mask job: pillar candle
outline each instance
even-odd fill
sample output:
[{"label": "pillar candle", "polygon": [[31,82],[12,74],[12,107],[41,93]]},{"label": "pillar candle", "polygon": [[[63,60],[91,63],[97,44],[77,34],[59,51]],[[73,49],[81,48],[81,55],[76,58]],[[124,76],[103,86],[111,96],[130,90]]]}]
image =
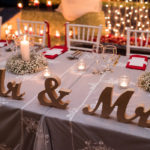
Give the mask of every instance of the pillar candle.
[{"label": "pillar candle", "polygon": [[21,42],[21,55],[23,60],[26,61],[30,60],[30,52],[29,45],[29,41],[27,41],[25,35],[24,38]]}]

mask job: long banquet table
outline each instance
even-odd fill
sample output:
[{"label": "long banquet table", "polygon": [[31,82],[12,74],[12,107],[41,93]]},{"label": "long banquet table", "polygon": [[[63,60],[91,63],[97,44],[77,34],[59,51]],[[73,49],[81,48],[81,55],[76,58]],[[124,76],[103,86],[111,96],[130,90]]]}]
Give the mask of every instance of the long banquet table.
[{"label": "long banquet table", "polygon": [[[126,113],[130,115],[134,114],[135,109],[139,104],[144,104],[147,111],[150,107],[150,93],[144,91],[144,90],[137,87],[137,80],[139,76],[143,71],[138,70],[126,69],[125,66],[128,59],[127,57],[121,56],[118,63],[114,68],[114,72],[106,72],[101,75],[93,75],[91,72],[95,63],[90,53],[86,53],[81,56],[86,61],[87,65],[86,71],[81,72],[77,70],[77,66],[78,60],[70,60],[66,58],[72,52],[67,52],[52,60],[48,60],[48,64],[52,74],[55,74],[61,78],[61,86],[56,90],[58,91],[61,87],[71,89],[72,91],[68,96],[64,97],[63,101],[70,100],[68,107],[66,110],[59,109],[40,105],[37,97],[39,92],[45,89],[44,84],[43,72],[41,72],[29,75],[15,75],[9,72],[6,72],[5,83],[6,84],[10,81],[14,80],[18,82],[22,81],[21,93],[25,92],[24,100],[19,101],[8,98],[0,98],[0,149],[9,150],[150,150],[150,128],[143,128],[134,124],[127,124],[116,121],[116,108],[113,112],[110,119],[100,118],[100,114],[101,106],[99,109],[96,116],[91,116],[83,114],[82,110],[85,105],[89,104],[94,107],[98,99],[100,94],[105,87],[111,84],[114,86],[113,95],[113,102],[116,101],[117,97],[126,90],[118,88],[118,80],[120,76],[125,74],[130,77],[130,88],[134,88],[135,92],[131,98]],[[7,58],[12,54],[4,51],[6,50],[2,47],[0,50],[0,66],[1,68],[5,66]],[[147,67],[146,71],[150,71],[150,62]]]}]

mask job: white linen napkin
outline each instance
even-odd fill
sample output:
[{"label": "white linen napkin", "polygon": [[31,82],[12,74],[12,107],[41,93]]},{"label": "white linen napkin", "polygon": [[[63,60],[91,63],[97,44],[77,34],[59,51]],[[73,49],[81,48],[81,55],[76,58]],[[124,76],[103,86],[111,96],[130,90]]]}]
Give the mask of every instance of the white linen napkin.
[{"label": "white linen napkin", "polygon": [[142,67],[145,63],[147,66],[147,61],[146,63],[145,58],[141,58],[137,57],[138,58],[134,57],[128,61],[131,63],[129,64],[133,66],[137,66]]},{"label": "white linen napkin", "polygon": [[4,47],[6,43],[7,42],[0,42],[0,47]]},{"label": "white linen napkin", "polygon": [[63,49],[53,48],[55,49],[47,50],[45,51],[44,55],[56,55],[54,54],[60,55],[61,54]]}]

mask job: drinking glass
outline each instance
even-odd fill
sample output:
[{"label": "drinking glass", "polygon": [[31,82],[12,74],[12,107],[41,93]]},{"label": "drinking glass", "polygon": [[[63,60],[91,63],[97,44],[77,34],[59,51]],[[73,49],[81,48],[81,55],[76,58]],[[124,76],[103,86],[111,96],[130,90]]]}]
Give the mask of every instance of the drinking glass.
[{"label": "drinking glass", "polygon": [[105,64],[105,68],[104,71],[113,71],[112,68],[114,63],[116,59],[117,54],[117,50],[116,46],[112,45],[107,45],[104,47],[103,56],[102,57]]},{"label": "drinking glass", "polygon": [[103,46],[101,43],[97,48],[97,45],[93,45],[92,52],[93,58],[96,63],[93,69],[92,73],[95,74],[101,74],[102,72],[100,68],[100,57],[103,52]]},{"label": "drinking glass", "polygon": [[9,33],[6,37],[7,48],[8,46],[7,51],[11,51],[14,52],[16,47],[15,46],[15,35],[10,33],[10,35]]}]

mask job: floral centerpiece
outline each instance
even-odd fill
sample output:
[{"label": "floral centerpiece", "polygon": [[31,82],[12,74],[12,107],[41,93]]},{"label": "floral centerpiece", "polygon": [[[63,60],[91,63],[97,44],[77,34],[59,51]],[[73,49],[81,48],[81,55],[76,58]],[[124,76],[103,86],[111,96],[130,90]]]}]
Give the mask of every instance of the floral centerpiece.
[{"label": "floral centerpiece", "polygon": [[7,70],[15,74],[21,75],[25,74],[29,74],[38,72],[44,70],[47,65],[47,61],[45,57],[40,53],[38,53],[32,52],[30,56],[30,60],[28,61],[26,61],[22,60],[22,57],[20,53],[17,54],[10,57],[7,62],[6,67]]},{"label": "floral centerpiece", "polygon": [[138,80],[138,86],[142,88],[146,91],[149,91],[150,93],[150,72],[146,72],[140,76]]}]

